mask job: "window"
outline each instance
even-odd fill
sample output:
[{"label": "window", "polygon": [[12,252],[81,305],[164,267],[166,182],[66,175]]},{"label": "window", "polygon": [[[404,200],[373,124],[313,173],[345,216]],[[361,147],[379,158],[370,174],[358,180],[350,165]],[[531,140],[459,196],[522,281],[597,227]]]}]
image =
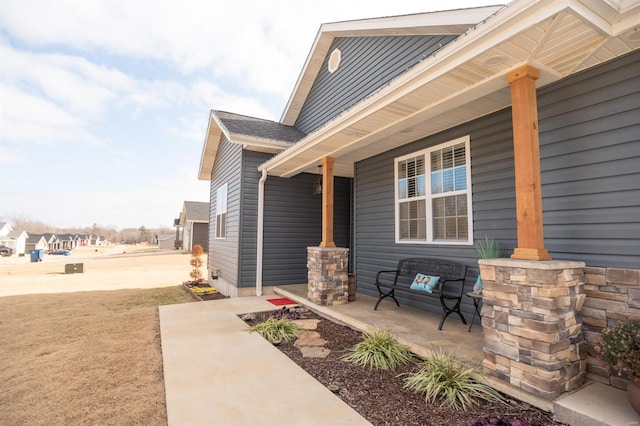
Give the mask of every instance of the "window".
[{"label": "window", "polygon": [[472,229],[471,200],[469,136],[446,143],[395,159],[396,229],[396,243],[427,243],[472,244]]},{"label": "window", "polygon": [[226,237],[227,206],[227,186],[226,184],[217,189],[216,196],[216,230],[215,239],[225,239]]}]

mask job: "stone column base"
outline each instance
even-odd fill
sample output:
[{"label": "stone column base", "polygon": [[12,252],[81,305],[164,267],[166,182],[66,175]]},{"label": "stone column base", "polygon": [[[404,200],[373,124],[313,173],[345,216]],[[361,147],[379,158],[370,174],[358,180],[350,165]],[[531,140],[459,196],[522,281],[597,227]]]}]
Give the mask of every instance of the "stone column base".
[{"label": "stone column base", "polygon": [[586,375],[587,344],[583,337],[581,309],[586,297],[584,291],[584,263],[569,261],[527,261],[508,259],[485,259],[479,261],[483,287],[482,323],[484,334],[484,354],[483,367],[488,374],[543,399],[551,400],[582,385]]},{"label": "stone column base", "polygon": [[328,306],[333,305],[344,304],[348,302],[348,257],[349,249],[343,248],[330,248],[308,247],[308,259],[307,263],[308,271],[308,300],[318,305]]}]

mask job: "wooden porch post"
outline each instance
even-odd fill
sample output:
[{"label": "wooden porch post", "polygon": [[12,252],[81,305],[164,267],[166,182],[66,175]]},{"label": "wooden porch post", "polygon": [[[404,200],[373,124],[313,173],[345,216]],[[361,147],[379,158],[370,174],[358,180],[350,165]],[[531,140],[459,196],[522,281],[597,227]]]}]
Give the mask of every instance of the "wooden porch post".
[{"label": "wooden porch post", "polygon": [[539,79],[539,70],[528,65],[525,65],[507,74],[507,79],[511,87],[513,132],[514,144],[518,247],[514,251],[510,258],[528,260],[550,260],[551,258],[544,246],[541,183],[539,139],[537,106],[535,80]]},{"label": "wooden porch post", "polygon": [[334,214],[334,173],[333,175],[335,158],[331,157],[323,157],[322,162],[323,183],[322,188],[322,241],[319,246],[322,248],[336,247],[334,240],[333,228]]}]

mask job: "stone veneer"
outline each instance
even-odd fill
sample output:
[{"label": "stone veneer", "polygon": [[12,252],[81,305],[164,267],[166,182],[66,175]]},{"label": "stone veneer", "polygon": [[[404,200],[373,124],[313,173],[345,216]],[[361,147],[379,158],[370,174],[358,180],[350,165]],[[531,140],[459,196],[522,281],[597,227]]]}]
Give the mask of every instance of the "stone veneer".
[{"label": "stone veneer", "polygon": [[636,269],[585,267],[585,286],[586,300],[582,311],[584,335],[588,343],[587,375],[589,379],[625,389],[628,383],[626,378],[610,374],[609,370],[597,359],[594,344],[601,336],[602,330],[608,326],[613,326],[620,320],[640,320],[640,270]]},{"label": "stone veneer", "polygon": [[318,305],[328,306],[348,303],[348,257],[349,249],[345,248],[330,248],[308,247],[307,268],[308,266],[308,300]]},{"label": "stone veneer", "polygon": [[578,388],[584,381],[586,373],[587,344],[583,337],[580,311],[585,300],[583,271],[584,263],[569,261],[527,261],[511,259],[484,259],[479,261],[481,275],[483,282],[483,297],[482,320],[484,335],[484,355],[483,366],[487,374],[542,399],[551,401],[565,392]]}]

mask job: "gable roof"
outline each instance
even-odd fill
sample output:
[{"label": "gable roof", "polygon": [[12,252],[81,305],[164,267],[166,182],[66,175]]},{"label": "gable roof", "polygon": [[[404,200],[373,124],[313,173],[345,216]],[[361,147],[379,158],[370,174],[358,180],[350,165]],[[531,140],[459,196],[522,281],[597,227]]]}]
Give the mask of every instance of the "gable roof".
[{"label": "gable roof", "polygon": [[[549,0],[544,2],[533,0],[516,0],[488,17],[444,47],[394,79],[376,92],[343,112],[289,148],[259,166],[273,176],[290,177],[303,172],[314,173],[322,158],[329,155],[335,158],[334,173],[338,176],[352,177],[355,162],[475,119],[512,105],[506,74],[527,63],[541,71],[536,85],[540,87],[634,50],[640,48],[640,2],[609,0]],[[297,115],[294,110],[304,104],[304,85],[311,83],[313,60],[327,55],[326,45],[319,34],[283,116],[283,122],[288,123]]]},{"label": "gable roof", "polygon": [[294,125],[308,96],[333,43],[336,38],[351,37],[423,35],[458,35],[462,34],[500,9],[503,5],[451,10],[428,13],[419,13],[407,15],[327,23],[321,25],[315,40],[281,118],[282,123],[288,125]]},{"label": "gable roof", "polygon": [[46,243],[46,239],[43,234],[29,234],[26,240],[27,243],[31,244],[35,244],[41,241],[41,240],[45,240]]},{"label": "gable roof", "polygon": [[256,118],[222,111],[212,110],[210,116],[198,174],[199,180],[209,180],[212,172],[218,147],[223,137],[231,143],[240,144],[246,149],[275,154],[289,147],[307,135],[295,127],[282,124],[274,121]]},{"label": "gable roof", "polygon": [[202,222],[209,223],[209,203],[205,202],[185,201],[182,212],[180,216],[180,225],[184,225],[188,221]]}]

